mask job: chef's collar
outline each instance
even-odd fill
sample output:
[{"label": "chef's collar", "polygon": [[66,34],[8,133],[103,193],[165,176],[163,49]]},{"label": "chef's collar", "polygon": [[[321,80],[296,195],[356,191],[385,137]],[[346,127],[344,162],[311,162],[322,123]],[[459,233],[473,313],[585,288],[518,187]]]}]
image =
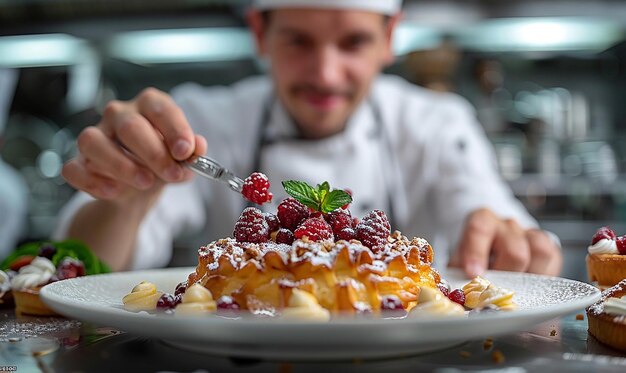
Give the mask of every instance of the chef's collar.
[{"label": "chef's collar", "polygon": [[331,152],[340,146],[356,145],[370,137],[377,134],[377,125],[372,104],[370,100],[364,100],[355,110],[350,117],[344,129],[338,133],[328,137],[321,139],[310,140],[299,137],[299,132],[296,125],[293,120],[279,100],[275,99],[271,103],[269,116],[263,136],[264,145],[270,145],[273,143],[285,141],[296,141],[302,144],[315,142],[315,146],[322,150],[326,150]]},{"label": "chef's collar", "polygon": [[402,0],[255,0],[254,7],[260,10],[267,10],[283,8],[333,9],[354,10],[361,10],[374,12],[388,15],[392,15],[399,12],[402,4]]}]

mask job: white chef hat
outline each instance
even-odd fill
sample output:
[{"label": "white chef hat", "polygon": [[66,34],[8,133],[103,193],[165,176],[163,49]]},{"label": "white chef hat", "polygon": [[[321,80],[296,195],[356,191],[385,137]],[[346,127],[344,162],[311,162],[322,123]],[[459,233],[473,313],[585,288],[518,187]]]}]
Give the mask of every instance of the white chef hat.
[{"label": "white chef hat", "polygon": [[389,15],[396,14],[401,8],[402,0],[255,0],[254,3],[255,8],[261,10],[267,10],[281,8],[315,8],[338,9],[349,9],[364,10]]}]

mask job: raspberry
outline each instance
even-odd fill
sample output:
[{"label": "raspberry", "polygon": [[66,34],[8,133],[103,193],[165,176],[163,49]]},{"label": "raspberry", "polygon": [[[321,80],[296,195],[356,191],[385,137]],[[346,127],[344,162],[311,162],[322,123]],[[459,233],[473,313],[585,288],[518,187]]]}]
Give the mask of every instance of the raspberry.
[{"label": "raspberry", "polygon": [[332,240],[333,236],[332,230],[330,226],[326,221],[319,217],[315,217],[306,219],[294,232],[294,234],[297,239],[301,239],[305,236],[307,236],[309,240],[313,241]]},{"label": "raspberry", "polygon": [[254,203],[261,205],[272,200],[273,195],[269,190],[270,184],[267,176],[258,172],[253,173],[244,180],[244,183],[241,194],[248,200]]},{"label": "raspberry", "polygon": [[374,250],[382,249],[387,242],[387,239],[391,232],[389,221],[384,212],[377,210],[373,210],[365,216],[355,228],[357,239],[361,241],[362,244]]},{"label": "raspberry", "polygon": [[599,228],[594,235],[593,235],[591,244],[593,245],[599,241],[603,239],[616,239],[616,235],[615,232],[605,225],[604,227]]},{"label": "raspberry", "polygon": [[184,294],[187,289],[188,285],[188,283],[189,282],[185,281],[178,284],[175,289],[174,295],[176,296]]},{"label": "raspberry", "polygon": [[402,303],[398,297],[394,295],[390,295],[383,297],[381,301],[381,309],[386,310],[395,310],[404,309]]},{"label": "raspberry", "polygon": [[277,215],[282,227],[286,228],[290,230],[295,230],[300,223],[309,217],[309,208],[293,198],[288,198],[283,200],[278,207]]},{"label": "raspberry", "polygon": [[341,209],[337,209],[332,211],[325,215],[326,220],[330,225],[334,234],[337,235],[342,229],[347,228],[352,228],[352,218],[349,212],[345,210]]},{"label": "raspberry", "polygon": [[452,301],[464,306],[466,298],[464,292],[460,289],[455,289],[449,293],[448,298]]},{"label": "raspberry", "polygon": [[441,283],[441,282],[437,284],[437,288],[439,289],[444,296],[448,297],[450,293],[450,288],[445,283]]},{"label": "raspberry", "polygon": [[235,239],[239,242],[247,242],[260,243],[267,242],[269,239],[270,233],[268,224],[262,212],[256,208],[248,207],[243,211],[235,225],[234,234]]},{"label": "raspberry", "polygon": [[356,233],[354,229],[349,227],[347,227],[342,229],[336,234],[335,235],[335,240],[337,241],[342,240],[349,241],[356,238]]},{"label": "raspberry", "polygon": [[386,295],[381,300],[381,309],[384,313],[384,315],[394,317],[402,317],[407,315],[407,311],[405,310],[403,305],[401,301],[397,296],[393,295]]},{"label": "raspberry", "polygon": [[323,217],[323,216],[322,212],[309,207],[309,217]]},{"label": "raspberry", "polygon": [[289,230],[285,228],[282,228],[278,230],[276,237],[276,242],[280,244],[284,244],[291,245],[295,239],[295,237],[293,233]]},{"label": "raspberry", "polygon": [[[347,189],[344,189],[345,192],[352,197],[353,195],[351,190],[346,188]],[[350,203],[348,203],[344,205],[340,208],[346,210],[349,208]]]},{"label": "raspberry", "polygon": [[218,309],[227,310],[239,310],[240,308],[239,304],[230,296],[225,295],[217,299],[216,304],[216,305]]},{"label": "raspberry", "polygon": [[272,232],[279,230],[280,226],[280,223],[277,216],[271,213],[266,213],[265,212],[264,217],[267,223],[268,223],[269,231]]},{"label": "raspberry", "polygon": [[626,236],[620,236],[616,238],[616,245],[618,250],[621,255],[626,255]]},{"label": "raspberry", "polygon": [[78,277],[85,276],[85,271],[84,264],[80,260],[70,257],[66,257],[58,264],[56,274],[57,278],[60,280]]},{"label": "raspberry", "polygon": [[158,300],[156,305],[157,309],[162,309],[166,310],[175,308],[178,303],[180,303],[180,299],[173,295],[165,293]]},{"label": "raspberry", "polygon": [[40,247],[39,251],[38,256],[44,257],[50,260],[52,260],[53,256],[56,254],[57,250],[53,245],[49,244],[44,244],[44,245]]}]

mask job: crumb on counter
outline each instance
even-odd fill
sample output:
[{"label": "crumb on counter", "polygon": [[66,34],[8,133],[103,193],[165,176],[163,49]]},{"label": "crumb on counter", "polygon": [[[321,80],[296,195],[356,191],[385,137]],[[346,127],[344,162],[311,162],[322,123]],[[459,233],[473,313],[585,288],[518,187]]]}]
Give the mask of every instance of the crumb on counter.
[{"label": "crumb on counter", "polygon": [[501,364],[505,362],[505,358],[503,353],[499,350],[494,350],[492,353],[492,361],[497,364]]},{"label": "crumb on counter", "polygon": [[472,355],[471,354],[470,352],[465,350],[461,350],[459,353],[459,355],[463,358],[468,358]]},{"label": "crumb on counter", "polygon": [[486,350],[484,351],[491,349],[493,346],[493,339],[491,338],[486,338],[483,343],[483,350]]},{"label": "crumb on counter", "polygon": [[552,329],[550,333],[550,336],[556,336],[557,332],[555,329]]},{"label": "crumb on counter", "polygon": [[580,321],[583,320],[584,320],[584,315],[582,314],[577,314],[575,317],[575,319]]}]

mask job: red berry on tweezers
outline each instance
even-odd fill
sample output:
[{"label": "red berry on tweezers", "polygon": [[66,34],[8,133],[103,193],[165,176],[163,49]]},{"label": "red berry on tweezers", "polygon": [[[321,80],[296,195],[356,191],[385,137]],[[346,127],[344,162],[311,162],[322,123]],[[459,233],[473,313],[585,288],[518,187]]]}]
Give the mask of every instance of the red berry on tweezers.
[{"label": "red berry on tweezers", "polygon": [[244,180],[244,183],[241,194],[248,200],[254,203],[261,205],[271,201],[273,196],[271,192],[269,192],[270,185],[269,180],[267,176],[259,172],[255,172],[248,177]]}]

